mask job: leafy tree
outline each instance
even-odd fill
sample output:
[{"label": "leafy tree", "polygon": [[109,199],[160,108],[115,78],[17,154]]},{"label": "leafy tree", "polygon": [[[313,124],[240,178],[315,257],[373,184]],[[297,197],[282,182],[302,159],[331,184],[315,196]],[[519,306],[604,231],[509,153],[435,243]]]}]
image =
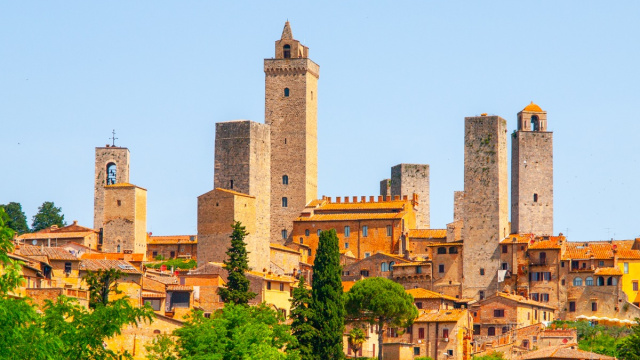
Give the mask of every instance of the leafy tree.
[{"label": "leafy tree", "polygon": [[235,304],[248,304],[249,300],[254,298],[257,294],[249,291],[250,282],[244,273],[249,270],[248,263],[248,253],[246,250],[246,244],[243,239],[248,235],[245,227],[239,222],[235,222],[232,226],[233,230],[231,236],[231,243],[230,247],[226,253],[227,258],[224,262],[224,268],[228,271],[227,288],[218,288],[218,293],[225,303],[231,302]]},{"label": "leafy tree", "polygon": [[304,276],[301,276],[297,286],[293,291],[291,302],[291,306],[290,319],[292,320],[291,327],[292,334],[297,341],[291,344],[290,349],[299,351],[302,359],[309,359],[313,358],[313,342],[315,334],[315,330],[311,323],[313,313],[309,306],[311,299],[311,291],[307,289]]},{"label": "leafy tree", "polygon": [[378,359],[382,360],[382,346],[384,330],[389,327],[406,327],[410,326],[418,315],[418,311],[413,304],[413,297],[405,291],[401,285],[385,278],[376,277],[369,278],[356,282],[346,295],[345,306],[347,312],[351,320],[368,322],[371,325],[377,325],[378,345]]},{"label": "leafy tree", "polygon": [[362,328],[356,326],[349,331],[348,336],[348,344],[351,349],[356,355],[362,348],[363,344],[366,340],[366,335]]},{"label": "leafy tree", "polygon": [[196,311],[191,313],[183,327],[175,330],[174,335],[178,337],[178,354],[180,359],[191,360],[207,360],[211,359],[224,360],[260,360],[265,359],[272,360],[298,360],[301,358],[295,350],[285,354],[282,350],[295,340],[290,332],[290,327],[281,323],[277,313],[264,304],[254,307],[227,303],[223,309],[218,311],[209,319],[203,317],[202,312]]},{"label": "leafy tree", "polygon": [[26,216],[22,209],[21,203],[11,202],[5,205],[0,205],[0,207],[3,207],[9,218],[6,225],[20,235],[21,234],[29,232]]},{"label": "leafy tree", "polygon": [[486,355],[477,357],[476,356],[472,357],[472,360],[505,360],[504,355],[502,352],[496,351],[492,351]]},{"label": "leafy tree", "polygon": [[37,231],[56,225],[60,227],[66,226],[66,223],[64,219],[64,216],[61,212],[61,208],[55,206],[54,202],[50,202],[46,201],[39,208],[37,214],[33,216],[32,225],[32,231],[36,232]]},{"label": "leafy tree", "polygon": [[145,348],[148,352],[146,356],[148,360],[178,360],[177,353],[176,355],[174,341],[170,335],[162,334],[155,337],[150,344],[146,344]]},{"label": "leafy tree", "polygon": [[312,282],[312,297],[310,309],[313,311],[312,324],[316,331],[313,343],[313,352],[317,359],[327,360],[340,359],[344,358],[343,347],[344,315],[345,314],[343,292],[341,280],[341,267],[338,240],[335,229],[320,232],[318,249],[314,262]]},{"label": "leafy tree", "polygon": [[90,296],[90,307],[95,308],[97,304],[107,305],[109,302],[109,295],[112,291],[115,294],[119,294],[122,292],[117,289],[117,281],[124,275],[120,270],[112,268],[107,270],[99,270],[95,272],[89,270],[84,278],[89,288]]},{"label": "leafy tree", "polygon": [[631,334],[622,340],[622,341],[617,347],[617,354],[620,359],[627,360],[640,360],[640,318],[635,318],[636,324],[631,329]]}]

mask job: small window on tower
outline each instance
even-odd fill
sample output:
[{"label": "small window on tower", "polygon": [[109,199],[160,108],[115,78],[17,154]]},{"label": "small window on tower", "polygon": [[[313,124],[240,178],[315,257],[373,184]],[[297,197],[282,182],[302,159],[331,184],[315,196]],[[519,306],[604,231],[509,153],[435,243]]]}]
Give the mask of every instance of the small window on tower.
[{"label": "small window on tower", "polygon": [[534,115],[534,116],[531,117],[531,130],[534,131],[538,131],[540,130],[539,125],[539,121],[538,117]]},{"label": "small window on tower", "polygon": [[534,194],[533,199],[534,202],[538,202],[538,194]]},{"label": "small window on tower", "polygon": [[282,239],[287,239],[288,236],[287,231],[288,230],[284,229],[281,231]]},{"label": "small window on tower", "polygon": [[282,184],[284,185],[288,185],[288,177],[287,175],[283,175],[282,180]]},{"label": "small window on tower", "polygon": [[121,200],[117,200],[117,206],[121,206]]},{"label": "small window on tower", "polygon": [[282,207],[288,207],[288,201],[287,197],[283,197],[282,200]]},{"label": "small window on tower", "polygon": [[233,189],[234,182],[232,181],[234,180],[230,180],[230,189]]},{"label": "small window on tower", "polygon": [[283,46],[283,57],[286,58],[291,58],[291,46],[287,44]]},{"label": "small window on tower", "polygon": [[290,92],[289,88],[285,88],[284,91],[284,95],[285,97],[289,97],[290,93]]}]

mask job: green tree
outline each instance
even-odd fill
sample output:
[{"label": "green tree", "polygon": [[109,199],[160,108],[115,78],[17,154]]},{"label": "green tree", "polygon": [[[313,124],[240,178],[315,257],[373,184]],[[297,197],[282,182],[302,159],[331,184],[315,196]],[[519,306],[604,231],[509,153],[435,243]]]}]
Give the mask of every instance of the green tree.
[{"label": "green tree", "polygon": [[413,297],[407,293],[401,285],[385,278],[375,277],[357,281],[346,295],[345,306],[349,318],[354,321],[363,321],[373,325],[377,325],[378,345],[378,359],[382,359],[382,350],[383,335],[385,330],[390,327],[407,327],[411,325],[414,319],[418,316],[418,312],[413,303]]},{"label": "green tree", "polygon": [[95,272],[89,270],[84,278],[84,280],[88,285],[90,296],[90,307],[95,308],[97,304],[107,305],[109,302],[109,297],[110,293],[118,294],[122,293],[117,288],[117,282],[124,274],[118,269],[111,268],[107,270],[99,270]]},{"label": "green tree", "polygon": [[179,359],[192,360],[207,360],[211,359],[222,360],[299,360],[300,357],[296,351],[282,352],[294,339],[290,332],[290,327],[281,323],[277,313],[264,304],[254,307],[227,303],[223,309],[218,311],[209,319],[203,317],[202,312],[196,311],[191,313],[183,327],[174,331],[174,335],[178,337],[177,343]]},{"label": "green tree", "polygon": [[496,351],[492,351],[486,355],[475,357],[477,356],[472,357],[472,360],[505,360],[504,355],[502,352]]},{"label": "green tree", "polygon": [[25,213],[23,212],[21,204],[16,202],[11,202],[5,205],[0,205],[0,206],[4,208],[9,218],[6,225],[19,234],[29,233],[29,230]]},{"label": "green tree", "polygon": [[631,329],[631,334],[622,340],[622,342],[618,345],[617,350],[617,354],[619,359],[628,360],[640,360],[640,318],[635,318],[636,324]]},{"label": "green tree", "polygon": [[311,323],[313,313],[309,306],[311,299],[311,291],[307,288],[304,276],[301,276],[296,288],[294,288],[291,301],[291,306],[290,319],[292,320],[291,327],[292,334],[297,341],[292,343],[289,349],[296,350],[300,353],[302,359],[313,359],[313,342],[315,335],[315,330]]},{"label": "green tree", "polygon": [[173,338],[170,335],[162,334],[155,337],[150,344],[146,344],[145,348],[147,351],[147,356],[146,356],[148,360],[179,360],[175,351],[175,347]]},{"label": "green tree", "polygon": [[46,201],[39,208],[37,214],[33,216],[32,225],[32,231],[36,232],[37,231],[56,225],[60,227],[66,226],[66,223],[64,219],[64,216],[61,212],[61,208],[55,206],[54,202],[50,202]]},{"label": "green tree", "polygon": [[348,345],[357,357],[358,352],[362,349],[363,344],[366,340],[366,335],[362,328],[356,326],[349,331],[348,336]]},{"label": "green tree", "polygon": [[344,318],[345,314],[341,272],[340,258],[338,240],[335,229],[320,232],[319,244],[314,263],[312,281],[312,297],[310,309],[313,311],[312,324],[316,331],[313,343],[313,352],[317,359],[327,360],[340,359],[344,358],[343,347]]},{"label": "green tree", "polygon": [[249,291],[250,282],[244,273],[249,270],[248,263],[248,253],[246,250],[246,244],[243,239],[248,235],[245,227],[239,222],[235,222],[232,226],[233,230],[231,236],[231,243],[230,247],[226,253],[227,258],[224,262],[224,268],[228,271],[227,284],[227,288],[218,288],[218,293],[225,303],[231,302],[235,304],[248,304],[249,300],[254,298],[257,294]]}]

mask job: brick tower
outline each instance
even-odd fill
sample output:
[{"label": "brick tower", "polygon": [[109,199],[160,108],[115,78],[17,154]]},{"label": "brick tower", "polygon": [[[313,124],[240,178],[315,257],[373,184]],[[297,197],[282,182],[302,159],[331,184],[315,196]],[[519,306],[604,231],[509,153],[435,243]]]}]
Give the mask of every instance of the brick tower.
[{"label": "brick tower", "polygon": [[416,228],[423,229],[428,229],[430,225],[429,171],[429,165],[425,164],[399,164],[391,168],[390,192],[392,196],[407,196],[411,199],[414,193],[418,195],[418,201],[416,217]]},{"label": "brick tower", "polygon": [[103,229],[105,200],[105,186],[120,183],[129,183],[129,152],[128,148],[111,146],[104,147],[95,147],[95,173],[94,196],[94,229]]},{"label": "brick tower", "polygon": [[497,273],[500,264],[499,241],[509,234],[508,213],[508,183],[506,137],[506,120],[497,116],[483,116],[465,118],[464,197],[464,207],[463,211],[464,223],[462,233],[464,243],[463,264],[463,297],[477,299],[495,292],[497,288]]},{"label": "brick tower", "polygon": [[291,233],[294,219],[298,216],[308,202],[317,198],[317,83],[319,76],[319,66],[308,58],[308,48],[293,38],[289,22],[286,22],[280,40],[275,42],[275,58],[264,60],[265,82],[265,123],[271,126],[271,241],[283,242]]},{"label": "brick tower", "polygon": [[553,134],[547,130],[547,113],[537,105],[532,102],[516,115],[518,119],[517,131],[513,133],[512,145],[511,192],[511,209],[512,233],[533,233],[537,235],[553,235],[553,148],[552,144]]}]

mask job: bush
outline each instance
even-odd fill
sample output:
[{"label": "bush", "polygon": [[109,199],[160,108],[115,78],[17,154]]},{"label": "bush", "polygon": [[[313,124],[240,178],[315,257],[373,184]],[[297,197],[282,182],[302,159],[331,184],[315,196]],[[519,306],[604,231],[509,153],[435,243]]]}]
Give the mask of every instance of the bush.
[{"label": "bush", "polygon": [[175,269],[192,269],[197,267],[197,262],[192,259],[188,260],[182,259],[171,259],[169,260],[160,262],[145,264],[148,268],[159,269],[162,265],[166,265],[167,269],[171,269],[172,267]]}]

